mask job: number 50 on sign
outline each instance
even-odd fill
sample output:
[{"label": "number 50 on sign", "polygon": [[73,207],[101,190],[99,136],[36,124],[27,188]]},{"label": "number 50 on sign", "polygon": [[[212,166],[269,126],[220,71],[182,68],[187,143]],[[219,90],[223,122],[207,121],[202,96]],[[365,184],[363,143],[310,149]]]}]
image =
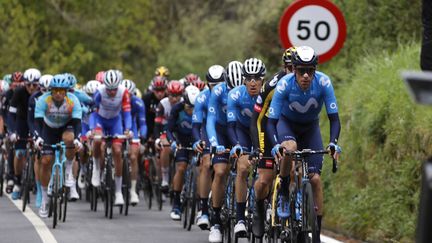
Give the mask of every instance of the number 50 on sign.
[{"label": "number 50 on sign", "polygon": [[327,0],[298,0],[289,5],[280,20],[279,27],[279,33],[282,44],[286,48],[293,46],[299,46],[306,45],[312,47],[319,56],[319,62],[322,63],[329,60],[338,53],[343,46],[346,36],[346,24],[341,11],[331,2]]}]

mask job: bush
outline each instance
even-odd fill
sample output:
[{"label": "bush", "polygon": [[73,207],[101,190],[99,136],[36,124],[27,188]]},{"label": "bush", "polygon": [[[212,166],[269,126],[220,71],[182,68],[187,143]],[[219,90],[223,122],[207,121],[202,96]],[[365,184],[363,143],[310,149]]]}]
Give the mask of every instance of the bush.
[{"label": "bush", "polygon": [[330,166],[325,166],[324,178],[325,188],[325,226],[355,236],[364,240],[380,242],[385,241],[413,241],[419,200],[421,162],[431,153],[432,115],[430,108],[414,104],[408,95],[406,88],[400,76],[401,70],[418,69],[420,44],[411,44],[407,46],[400,46],[394,54],[383,52],[374,56],[369,55],[361,60],[353,71],[352,81],[341,85],[337,91],[342,127],[340,143],[344,150],[339,172],[332,176]]}]

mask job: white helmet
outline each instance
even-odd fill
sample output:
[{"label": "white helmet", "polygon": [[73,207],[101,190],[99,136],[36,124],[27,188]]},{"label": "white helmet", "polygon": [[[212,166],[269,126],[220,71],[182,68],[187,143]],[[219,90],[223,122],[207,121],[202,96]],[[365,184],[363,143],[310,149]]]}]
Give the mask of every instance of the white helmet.
[{"label": "white helmet", "polygon": [[92,80],[88,81],[86,85],[85,86],[85,87],[84,91],[89,94],[92,95],[93,95],[102,84],[99,81],[95,80]]},{"label": "white helmet", "polygon": [[117,89],[121,82],[121,78],[116,70],[111,70],[113,69],[106,71],[104,75],[104,83],[107,89]]},{"label": "white helmet", "polygon": [[223,67],[220,65],[212,65],[208,70],[206,75],[206,79],[208,82],[213,84],[221,82],[225,82],[227,78],[226,77],[226,73],[224,67]]},{"label": "white helmet", "polygon": [[243,69],[243,76],[251,76],[264,77],[266,73],[266,69],[264,64],[260,59],[254,58],[249,58],[244,62]]},{"label": "white helmet", "polygon": [[226,68],[228,76],[228,87],[231,89],[235,87],[239,86],[243,84],[242,68],[243,64],[241,62],[237,61],[231,61]]},{"label": "white helmet", "polygon": [[39,80],[39,84],[41,88],[49,89],[48,88],[50,87],[50,83],[53,78],[53,75],[47,74],[43,75],[42,75]]},{"label": "white helmet", "polygon": [[30,68],[25,71],[23,76],[24,80],[32,83],[34,82],[38,82],[41,76],[41,72],[38,69],[34,68]]},{"label": "white helmet", "polygon": [[10,87],[8,82],[3,80],[0,80],[0,93],[4,93],[8,91]]},{"label": "white helmet", "polygon": [[195,102],[196,99],[200,92],[199,88],[193,85],[190,85],[185,88],[184,97],[183,97],[186,104],[191,105],[189,106],[194,106]]},{"label": "white helmet", "polygon": [[120,80],[123,80],[123,74],[120,70],[116,69],[114,70],[117,72],[117,76],[118,75]]},{"label": "white helmet", "polygon": [[127,79],[125,79],[121,82],[121,86],[122,84],[128,91],[130,95],[136,94],[135,93],[136,87],[135,83],[131,80]]}]

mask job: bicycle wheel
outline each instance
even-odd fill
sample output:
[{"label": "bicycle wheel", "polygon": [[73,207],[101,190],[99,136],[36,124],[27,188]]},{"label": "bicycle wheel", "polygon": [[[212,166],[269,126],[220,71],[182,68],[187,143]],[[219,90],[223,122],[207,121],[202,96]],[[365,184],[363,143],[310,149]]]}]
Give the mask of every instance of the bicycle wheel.
[{"label": "bicycle wheel", "polygon": [[192,165],[191,175],[192,173],[191,180],[191,190],[189,195],[190,211],[190,215],[188,224],[187,229],[189,231],[191,230],[191,226],[194,224],[195,220],[196,208],[197,200],[196,196],[197,192],[196,177],[195,167],[193,166]]},{"label": "bicycle wheel", "polygon": [[318,230],[316,214],[314,206],[312,187],[310,183],[306,181],[303,185],[302,204],[302,231],[301,235],[303,239],[304,242],[315,242],[315,237],[319,237],[317,235],[318,233],[317,228]]},{"label": "bicycle wheel", "polygon": [[124,215],[126,216],[128,215],[128,211],[130,202],[130,193],[131,181],[130,176],[129,163],[128,159],[124,159],[123,162],[123,182],[122,189],[125,201],[124,204],[124,210],[125,208]]},{"label": "bicycle wheel", "polygon": [[4,196],[3,195],[4,184],[4,180],[5,172],[4,174],[5,168],[5,161],[3,156],[3,152],[0,152],[0,197]]},{"label": "bicycle wheel", "polygon": [[190,189],[190,185],[189,180],[190,182],[189,174],[190,174],[188,170],[186,173],[185,180],[185,184],[184,184],[182,192],[181,191],[182,203],[181,207],[182,209],[182,218],[183,228],[186,229],[188,223],[189,207],[189,200],[190,200],[188,196]]},{"label": "bicycle wheel", "polygon": [[29,156],[26,160],[25,165],[25,171],[23,187],[22,192],[23,190],[23,199],[22,210],[24,213],[27,205],[27,203],[30,203],[30,195],[29,191],[31,187],[31,183],[32,177],[31,179],[32,171],[32,161]]},{"label": "bicycle wheel", "polygon": [[57,227],[58,212],[59,194],[59,190],[60,178],[59,170],[58,166],[56,166],[54,175],[53,180],[52,200],[53,224],[53,228]]},{"label": "bicycle wheel", "polygon": [[64,202],[63,209],[63,217],[62,221],[65,222],[67,213],[68,196],[68,195],[70,191],[69,187],[64,187],[63,189],[62,198],[63,204]]}]

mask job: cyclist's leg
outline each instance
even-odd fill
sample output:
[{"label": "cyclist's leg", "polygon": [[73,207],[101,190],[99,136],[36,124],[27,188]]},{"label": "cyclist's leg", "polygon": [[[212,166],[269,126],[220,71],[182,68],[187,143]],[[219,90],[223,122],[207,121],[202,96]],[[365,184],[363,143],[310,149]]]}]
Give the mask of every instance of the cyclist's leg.
[{"label": "cyclist's leg", "polygon": [[[288,121],[285,117],[281,116],[278,123],[277,128],[278,136],[280,141],[284,141],[281,143],[281,147],[288,151],[293,151],[297,150],[296,134],[292,123]],[[293,181],[293,176],[294,170],[293,161],[289,157],[285,156],[280,163],[280,168],[281,188],[285,189],[281,191],[281,195],[288,197],[288,190],[290,182],[289,178],[291,174],[291,184]]]},{"label": "cyclist's leg", "polygon": [[199,187],[198,185],[200,199],[201,201],[201,207],[202,215],[207,215],[208,217],[208,197],[210,192],[212,180],[211,182],[211,171],[210,167],[211,165],[210,158],[210,154],[208,150],[205,150],[203,154],[199,169],[201,171],[200,172],[198,180]]},{"label": "cyclist's leg", "polygon": [[15,143],[15,154],[14,165],[15,179],[15,183],[12,197],[14,200],[20,198],[21,188],[22,172],[23,170],[26,157],[26,143],[25,139],[27,139],[28,135],[28,124],[20,119],[17,119],[17,123],[16,126],[17,130],[17,134],[20,139],[24,139],[25,140],[20,140]]},{"label": "cyclist's leg", "polygon": [[[76,178],[74,173],[73,172],[73,164],[75,160],[75,150],[73,149],[66,149],[66,154],[65,152],[66,157],[65,170],[65,186],[66,186],[70,188],[70,198],[73,199],[77,199],[80,197],[79,196],[76,190]],[[62,129],[63,130],[64,130],[62,134],[62,140],[68,148],[69,147],[73,147],[74,136],[73,127],[74,126],[70,125]]]},{"label": "cyclist's leg", "polygon": [[[123,141],[118,139],[114,139],[112,145],[112,152],[115,169],[115,205],[120,205],[124,204],[124,201],[122,191],[122,175],[123,170],[122,151],[122,145]],[[114,135],[123,135],[123,129],[121,116],[120,115],[116,117],[111,119],[107,123],[107,133]]]},{"label": "cyclist's leg", "polygon": [[165,191],[168,189],[169,183],[168,185],[169,177],[169,166],[170,160],[171,148],[168,146],[169,144],[166,138],[166,134],[162,134],[160,138],[162,146],[160,153],[160,157],[159,161],[161,169],[162,181],[161,185]]},{"label": "cyclist's leg", "polygon": [[[321,227],[321,223],[323,212],[323,188],[321,178],[320,176],[323,162],[323,155],[313,155],[306,158],[308,165],[308,171],[311,184],[314,196],[314,201],[317,208],[317,214],[318,230],[320,231]],[[308,148],[314,150],[323,150],[323,145],[318,120],[307,127],[304,133],[299,140],[299,148],[301,149]]]},{"label": "cyclist's leg", "polygon": [[[131,203],[135,203],[134,204],[139,202],[139,200],[138,196],[136,192],[136,187],[138,175],[138,158],[140,150],[140,140],[136,138],[134,139],[133,139],[129,149],[129,157],[131,165],[131,173],[130,177],[131,183]],[[134,132],[134,137],[135,135],[137,136],[138,135]]]},{"label": "cyclist's leg", "polygon": [[[101,169],[103,166],[103,155],[104,151],[103,148],[103,144],[101,140],[93,140],[92,142],[93,160],[93,164],[92,179],[91,181],[93,186],[100,186],[100,177]],[[96,127],[93,132],[95,136],[103,136],[103,124],[104,126],[103,120],[98,114],[94,114],[96,119],[97,123]]]}]

